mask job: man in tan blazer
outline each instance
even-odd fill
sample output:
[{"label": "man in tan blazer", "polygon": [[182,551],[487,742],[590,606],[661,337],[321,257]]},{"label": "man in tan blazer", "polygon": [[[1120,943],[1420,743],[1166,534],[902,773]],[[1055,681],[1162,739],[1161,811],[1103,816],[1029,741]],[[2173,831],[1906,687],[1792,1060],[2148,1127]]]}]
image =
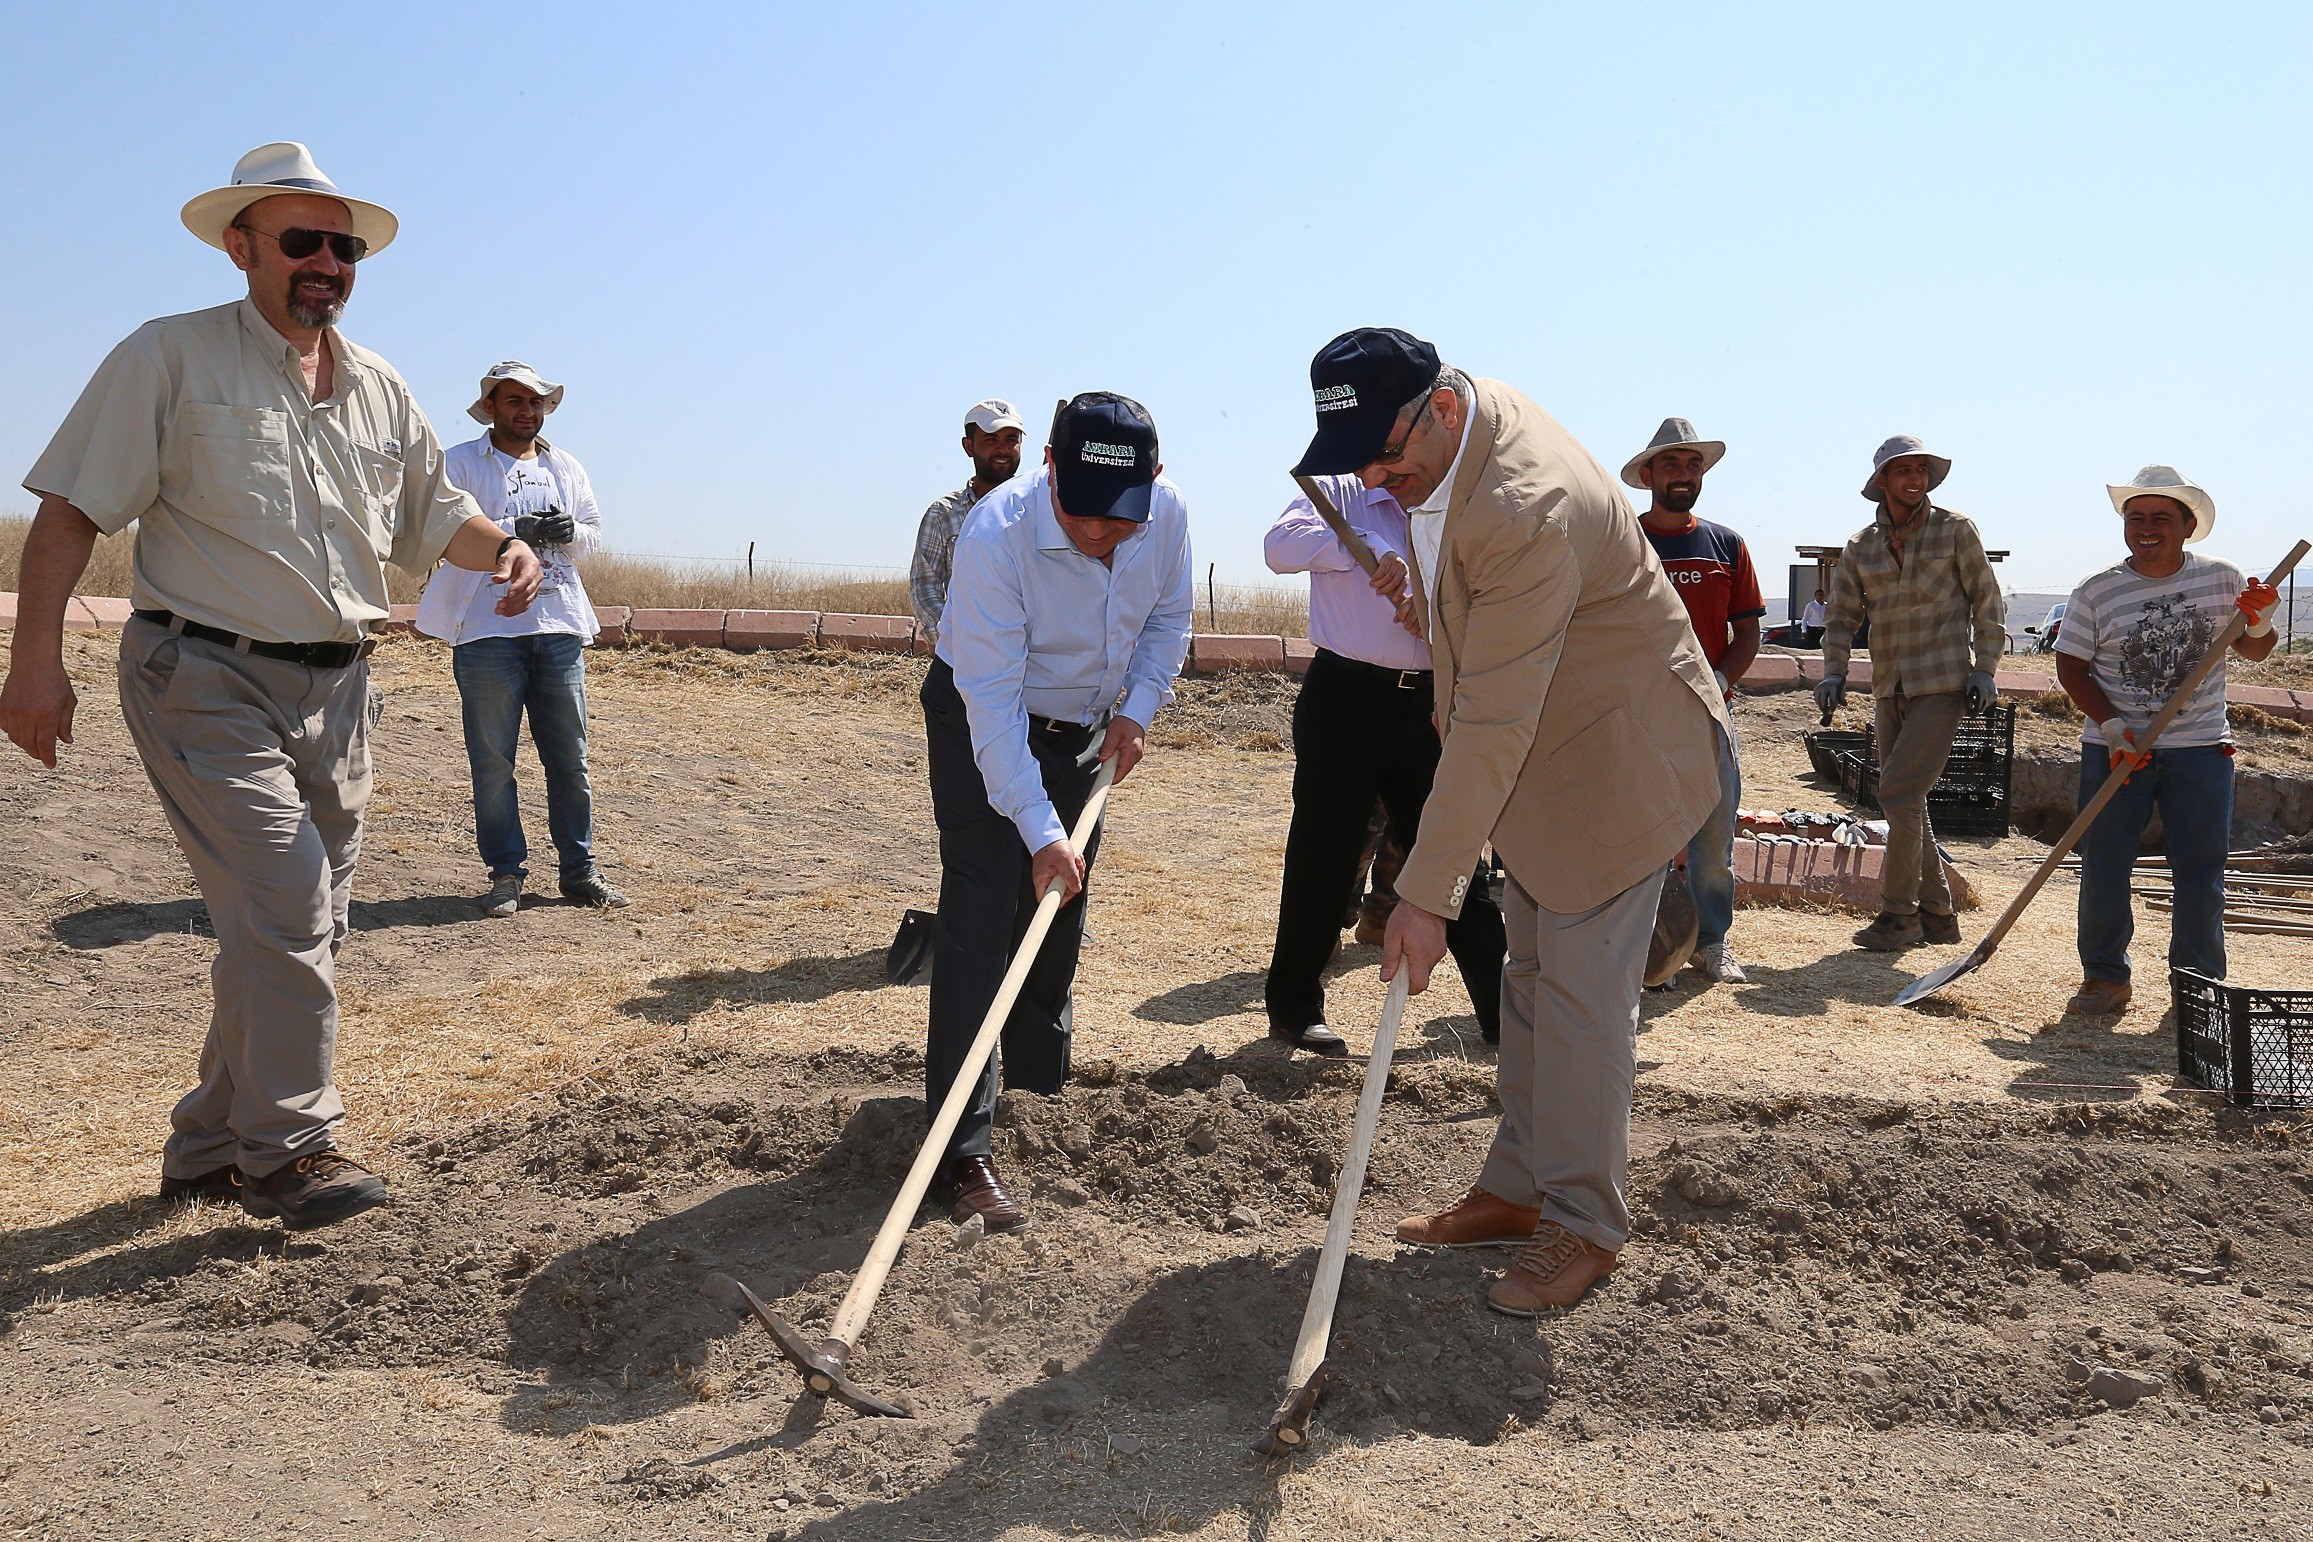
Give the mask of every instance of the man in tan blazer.
[{"label": "man in tan blazer", "polygon": [[1356,472],[1368,486],[1386,487],[1411,514],[1415,612],[1432,645],[1443,752],[1383,945],[1383,977],[1408,968],[1413,992],[1425,988],[1488,840],[1509,873],[1502,906],[1508,931],[1498,1084],[1504,1115],[1478,1181],[1443,1211],[1402,1222],[1399,1238],[1424,1245],[1525,1244],[1488,1302],[1522,1317],[1571,1304],[1611,1269],[1631,1227],[1625,1193],[1640,978],[1666,867],[1719,801],[1716,746],[1727,712],[1681,603],[1612,477],[1555,421],[1515,389],[1444,367],[1432,346],[1395,329],[1359,329],[1329,343],[1312,364],[1319,429],[1297,473]]}]

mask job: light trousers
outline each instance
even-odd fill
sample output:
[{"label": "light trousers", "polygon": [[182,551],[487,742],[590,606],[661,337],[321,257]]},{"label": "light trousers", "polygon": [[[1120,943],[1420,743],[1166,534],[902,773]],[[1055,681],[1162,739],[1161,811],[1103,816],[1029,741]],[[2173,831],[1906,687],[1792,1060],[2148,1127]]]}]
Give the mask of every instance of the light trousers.
[{"label": "light trousers", "polygon": [[1642,976],[1664,877],[1659,870],[1601,905],[1574,915],[1542,910],[1511,873],[1502,902],[1507,941],[1497,1087],[1503,1113],[1478,1182],[1489,1194],[1531,1208],[1608,1251],[1619,1251],[1631,1233],[1627,1199],[1629,1128]]},{"label": "light trousers", "polygon": [[1875,738],[1879,761],[1878,799],[1889,829],[1883,876],[1882,911],[1907,918],[1923,909],[1941,915],[1953,914],[1954,905],[1928,814],[1927,795],[1944,771],[1965,706],[1964,693],[1955,691],[1913,696],[1881,696],[1875,702]]},{"label": "light trousers", "polygon": [[332,1079],[338,1015],[333,963],[348,930],[350,885],[372,778],[367,743],[373,715],[366,662],[331,671],[256,657],[133,619],[124,631],[119,666],[120,697],[128,729],[203,897],[219,946],[212,968],[213,1017],[198,1063],[198,1085],[176,1105],[164,1157],[165,1174],[188,1179],[232,1164],[257,1177],[330,1145],[344,1109]]}]

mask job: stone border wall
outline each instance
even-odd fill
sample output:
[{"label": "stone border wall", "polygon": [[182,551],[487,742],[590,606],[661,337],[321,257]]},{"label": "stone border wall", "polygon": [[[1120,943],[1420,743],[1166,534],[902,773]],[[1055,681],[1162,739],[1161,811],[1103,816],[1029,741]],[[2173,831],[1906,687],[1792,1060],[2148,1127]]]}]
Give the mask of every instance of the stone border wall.
[{"label": "stone border wall", "polygon": [[[826,647],[897,653],[929,654],[912,617],[799,611],[631,609],[623,606],[600,606],[600,644],[615,646],[635,642],[729,649],[733,651]],[[1240,670],[1306,672],[1315,650],[1306,639],[1261,635],[1196,634],[1186,668],[1201,675]],[[1811,688],[1823,674],[1820,657],[1770,653],[1759,655],[1739,684],[1753,694]],[[2313,723],[2313,692],[2237,684],[2228,687],[2227,702],[2257,707],[2283,719]],[[74,597],[65,622],[69,630],[117,629],[125,624],[131,609],[126,599]],[[2002,696],[2028,698],[2059,689],[2053,673],[2004,668],[1995,676]],[[414,632],[415,606],[393,606],[388,631]],[[1853,660],[1848,682],[1858,693],[1868,689],[1872,677],[1869,660]],[[14,627],[18,600],[13,593],[0,593],[0,628]]]}]

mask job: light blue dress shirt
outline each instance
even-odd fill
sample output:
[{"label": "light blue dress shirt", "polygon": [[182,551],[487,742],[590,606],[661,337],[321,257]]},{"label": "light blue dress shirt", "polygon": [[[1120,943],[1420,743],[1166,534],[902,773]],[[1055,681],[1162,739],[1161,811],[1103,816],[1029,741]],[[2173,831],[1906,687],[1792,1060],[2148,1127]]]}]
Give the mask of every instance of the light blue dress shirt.
[{"label": "light blue dress shirt", "polygon": [[1146,728],[1157,710],[1170,701],[1189,646],[1194,597],[1186,508],[1176,488],[1161,476],[1155,481],[1150,520],[1116,548],[1108,565],[1075,550],[1053,514],[1048,469],[1040,466],[990,493],[972,512],[957,539],[936,654],[949,664],[965,707],[975,755],[992,807],[1013,821],[1031,853],[1069,835],[1048,798],[1028,738],[1030,714],[1089,726],[1113,710]]}]

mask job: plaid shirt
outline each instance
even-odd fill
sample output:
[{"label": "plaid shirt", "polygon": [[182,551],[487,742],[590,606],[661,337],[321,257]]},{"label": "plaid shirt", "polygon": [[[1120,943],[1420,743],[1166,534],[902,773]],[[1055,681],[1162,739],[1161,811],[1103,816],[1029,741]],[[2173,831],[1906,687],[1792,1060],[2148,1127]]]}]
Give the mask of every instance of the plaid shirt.
[{"label": "plaid shirt", "polygon": [[928,640],[935,638],[947,596],[953,551],[962,523],[979,499],[969,481],[963,487],[929,504],[922,518],[909,575],[910,603],[922,635]]},{"label": "plaid shirt", "polygon": [[1845,675],[1854,633],[1868,612],[1871,629],[1869,647],[1875,696],[1922,695],[1963,690],[1971,670],[1994,673],[2006,646],[2004,599],[1974,524],[1963,515],[1931,505],[1904,542],[1900,560],[1890,546],[1887,511],[1883,503],[1876,521],[1850,539],[1834,572],[1822,647],[1825,674]]}]

